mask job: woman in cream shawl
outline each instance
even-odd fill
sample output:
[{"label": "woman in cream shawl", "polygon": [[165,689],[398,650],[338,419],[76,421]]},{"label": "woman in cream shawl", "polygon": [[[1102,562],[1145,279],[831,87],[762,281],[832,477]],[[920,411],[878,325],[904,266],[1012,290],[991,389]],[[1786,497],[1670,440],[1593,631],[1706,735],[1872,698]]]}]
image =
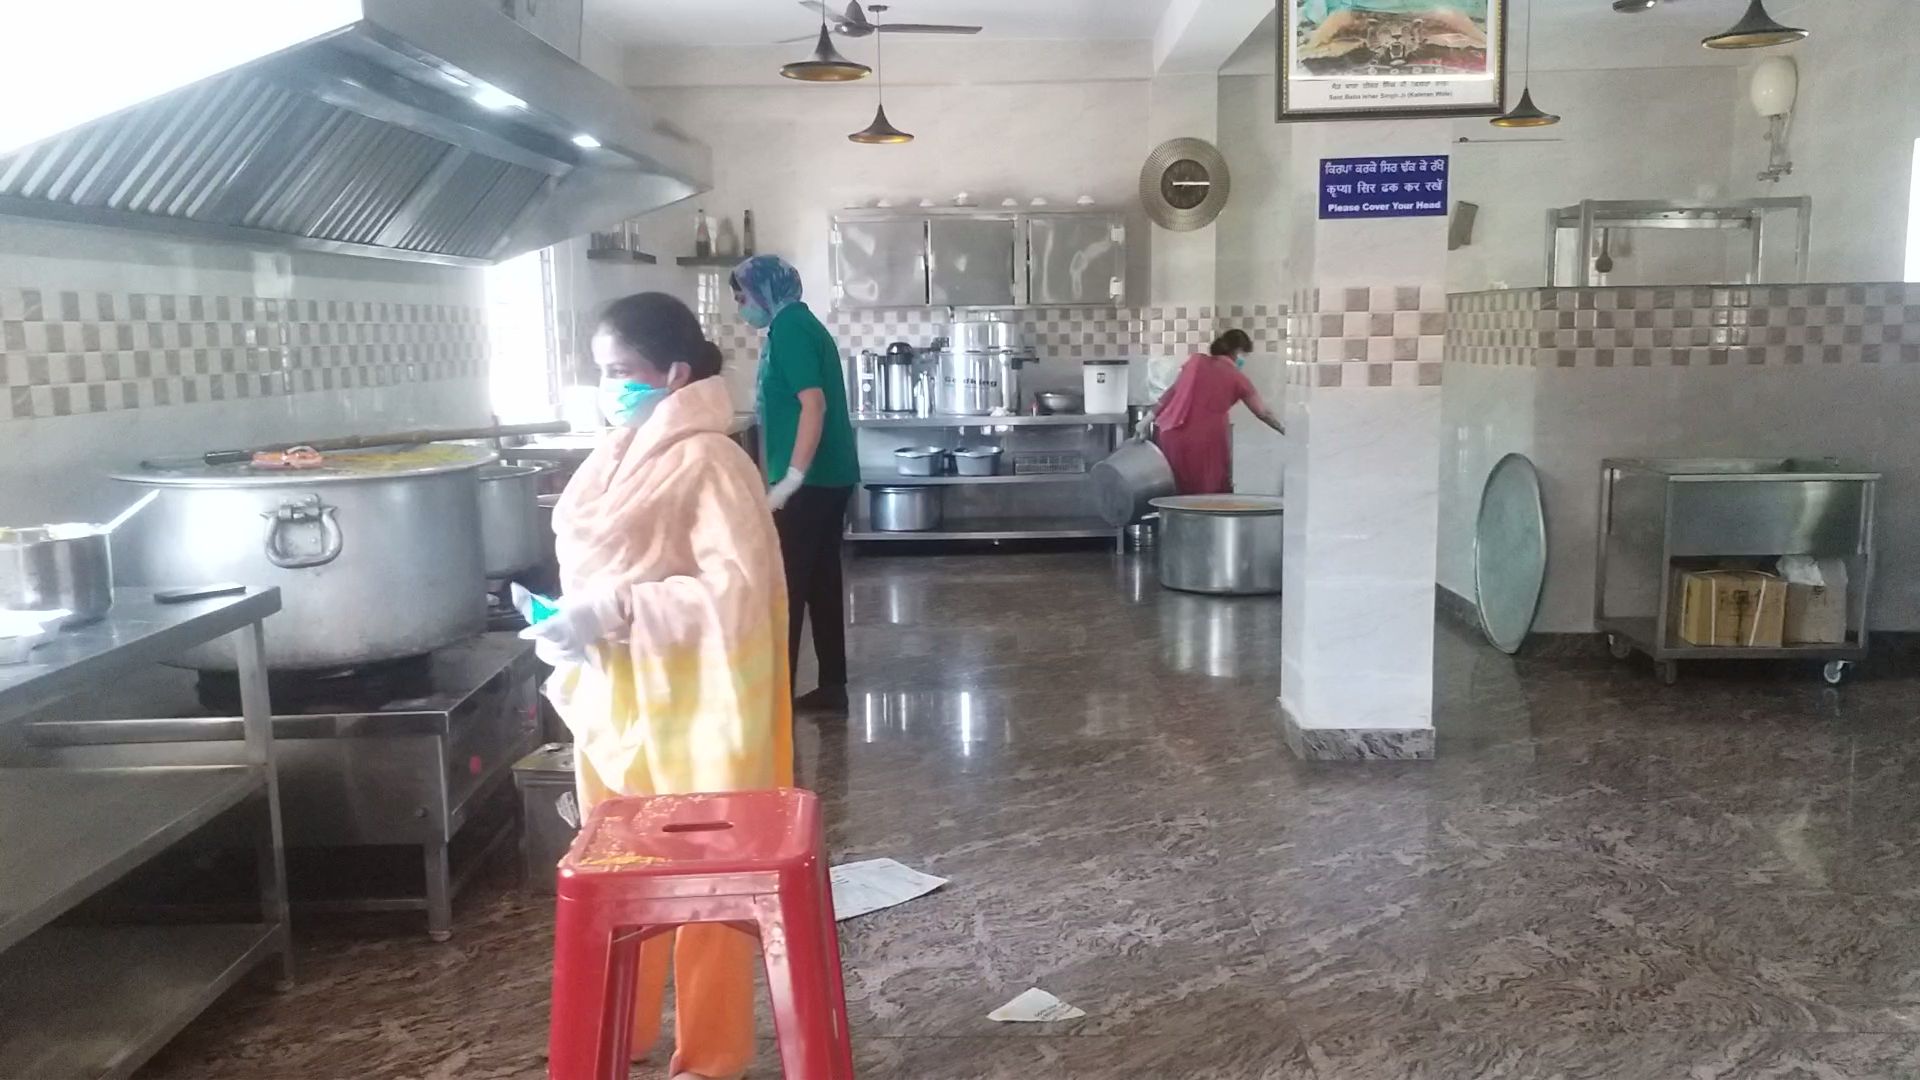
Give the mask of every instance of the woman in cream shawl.
[{"label": "woman in cream shawl", "polygon": [[[694,314],[672,296],[649,292],[615,301],[603,315],[591,345],[602,374],[602,408],[613,428],[568,484],[553,516],[564,592],[554,613],[524,632],[556,669],[546,691],[575,737],[580,800],[587,808],[612,794],[637,795],[771,788],[792,783],[790,680],[787,659],[787,605],[779,545],[758,470],[726,433],[733,414],[717,348],[705,340]],[[677,987],[674,1077],[724,1079],[742,1074],[753,1057],[753,940],[737,929],[715,925],[687,927],[643,945],[632,1049],[643,1056],[658,1037],[670,939]]]}]

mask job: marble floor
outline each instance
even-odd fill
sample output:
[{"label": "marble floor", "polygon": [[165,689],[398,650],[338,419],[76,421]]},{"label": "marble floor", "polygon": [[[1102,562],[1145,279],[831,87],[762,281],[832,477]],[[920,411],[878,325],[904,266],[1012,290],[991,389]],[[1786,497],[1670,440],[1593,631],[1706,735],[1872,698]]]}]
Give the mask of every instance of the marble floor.
[{"label": "marble floor", "polygon": [[[937,894],[842,925],[845,973],[863,1079],[1055,1078],[1686,1080],[1908,1078],[1920,1068],[1920,679],[1884,674],[1833,692],[1805,673],[1708,671],[1663,689],[1644,668],[1601,661],[1512,661],[1446,629],[1440,633],[1436,762],[1305,764],[1290,759],[1275,734],[1279,605],[1162,593],[1139,563],[1083,553],[856,559],[851,577],[855,702],[850,721],[800,724],[801,779],[825,797],[835,860],[888,856],[953,880]],[[504,869],[460,907],[455,940],[434,946],[406,919],[303,925],[301,984],[286,995],[245,987],[182,1035],[143,1075],[188,1080],[383,1078],[530,1080],[542,1076],[550,925],[547,905],[517,896]],[[993,1024],[986,1012],[1034,984],[1086,1010],[1086,1019],[1045,1026]],[[780,1075],[769,1047],[754,1076]]]}]

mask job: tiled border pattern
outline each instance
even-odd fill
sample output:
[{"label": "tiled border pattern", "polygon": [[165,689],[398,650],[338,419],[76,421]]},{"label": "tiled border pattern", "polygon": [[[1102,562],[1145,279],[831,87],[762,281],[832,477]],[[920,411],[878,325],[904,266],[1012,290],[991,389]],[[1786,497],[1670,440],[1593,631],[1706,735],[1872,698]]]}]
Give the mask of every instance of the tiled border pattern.
[{"label": "tiled border pattern", "polygon": [[[1284,345],[1286,308],[1278,305],[1234,305],[1230,306],[1179,306],[1143,308],[1083,307],[1017,309],[1009,313],[1020,341],[1047,357],[1071,358],[1120,357],[1161,354],[1182,356],[1205,347],[1214,335],[1233,326],[1247,331],[1259,352],[1279,353]],[[946,332],[949,321],[943,309],[912,309],[826,312],[822,319],[847,357],[864,349],[880,350],[893,341],[904,340],[921,347]],[[731,363],[749,362],[758,356],[760,332],[742,323],[731,311],[710,320],[709,333]]]},{"label": "tiled border pattern", "polygon": [[1288,382],[1326,389],[1440,385],[1448,317],[1444,289],[1435,285],[1388,285],[1305,289],[1294,296]]},{"label": "tiled border pattern", "polygon": [[1742,365],[1746,366],[1881,363],[1920,363],[1920,285],[1884,284],[1727,287],[1540,289],[1454,295],[1449,301],[1455,331],[1448,340],[1447,361],[1460,363],[1570,368]]},{"label": "tiled border pattern", "polygon": [[486,346],[482,308],[369,300],[327,300],[0,288],[0,420],[32,419],[170,405],[480,377],[485,374]]}]

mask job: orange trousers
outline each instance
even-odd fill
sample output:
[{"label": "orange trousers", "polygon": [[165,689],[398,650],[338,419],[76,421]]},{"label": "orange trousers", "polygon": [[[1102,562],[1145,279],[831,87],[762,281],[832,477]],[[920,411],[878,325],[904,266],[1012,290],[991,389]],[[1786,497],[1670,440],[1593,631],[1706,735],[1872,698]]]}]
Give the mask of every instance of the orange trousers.
[{"label": "orange trousers", "polygon": [[749,1067],[755,1054],[753,973],[758,943],[746,933],[722,924],[687,926],[648,940],[641,948],[631,1046],[636,1061],[654,1047],[660,1034],[669,955],[673,962],[675,997],[675,1048],[668,1075],[689,1071],[705,1077],[733,1078]]}]

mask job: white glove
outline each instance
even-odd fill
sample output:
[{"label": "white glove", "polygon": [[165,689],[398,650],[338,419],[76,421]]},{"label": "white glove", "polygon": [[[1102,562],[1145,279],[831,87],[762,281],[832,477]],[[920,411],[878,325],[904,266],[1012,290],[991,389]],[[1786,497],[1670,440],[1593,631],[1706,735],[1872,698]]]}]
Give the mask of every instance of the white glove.
[{"label": "white glove", "polygon": [[770,508],[777,511],[781,509],[804,483],[805,471],[797,467],[790,467],[788,474],[770,488],[768,497]]},{"label": "white glove", "polygon": [[557,610],[547,618],[522,630],[518,636],[534,643],[538,657],[551,666],[584,662],[590,657],[590,646],[615,635],[625,626],[626,617],[613,590],[590,590],[563,595],[556,603]]}]

